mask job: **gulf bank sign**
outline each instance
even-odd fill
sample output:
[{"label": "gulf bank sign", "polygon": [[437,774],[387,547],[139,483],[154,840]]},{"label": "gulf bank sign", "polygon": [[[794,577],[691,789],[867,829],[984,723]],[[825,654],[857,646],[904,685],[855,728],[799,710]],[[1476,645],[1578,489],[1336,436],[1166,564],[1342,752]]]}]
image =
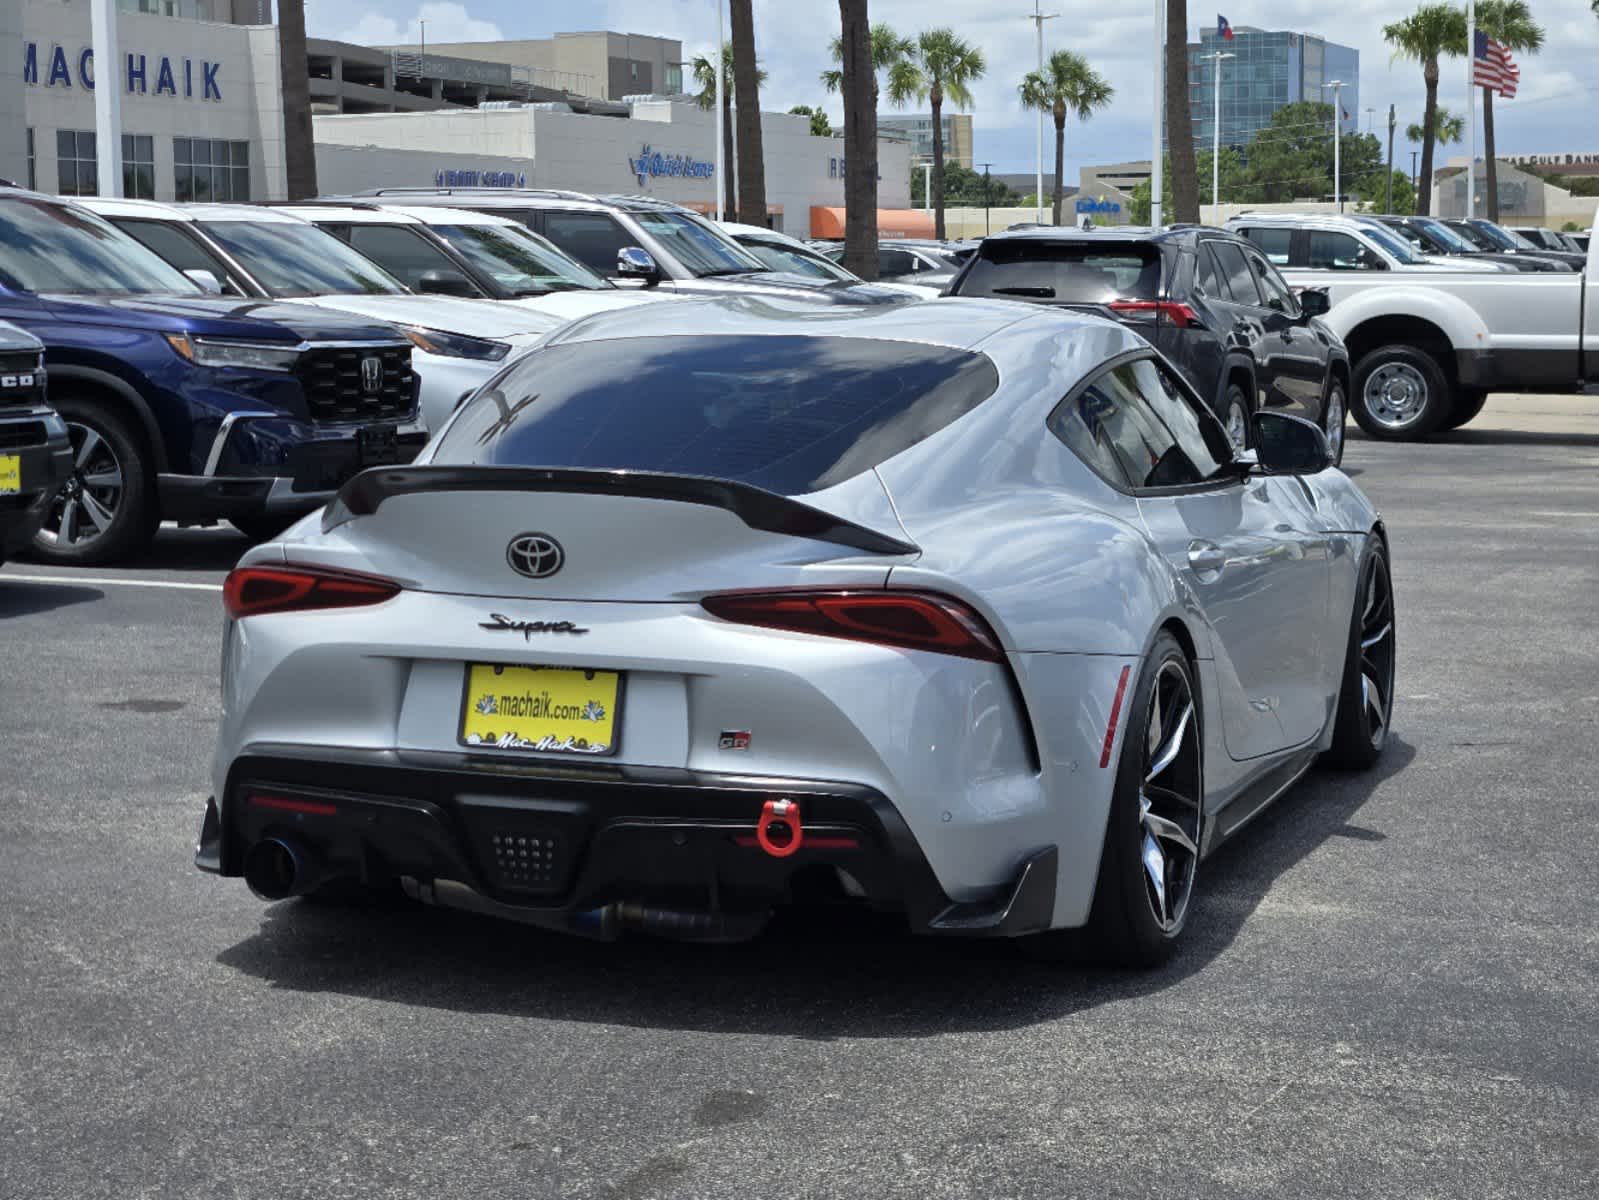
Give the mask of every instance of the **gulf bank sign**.
[{"label": "gulf bank sign", "polygon": [[[217,102],[222,100],[218,75],[222,63],[184,57],[154,56],[130,52],[126,56],[123,80],[124,91],[130,95],[149,95]],[[95,87],[95,67],[92,47],[83,47],[72,53],[58,43],[42,54],[38,42],[26,42],[24,46],[24,82],[30,86],[64,90],[78,88],[91,93]]]}]

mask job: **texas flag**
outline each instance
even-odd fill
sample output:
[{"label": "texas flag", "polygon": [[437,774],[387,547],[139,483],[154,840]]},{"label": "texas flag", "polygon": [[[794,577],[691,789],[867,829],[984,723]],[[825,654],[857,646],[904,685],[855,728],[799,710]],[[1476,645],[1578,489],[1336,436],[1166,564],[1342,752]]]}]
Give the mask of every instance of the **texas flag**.
[{"label": "texas flag", "polygon": [[1227,40],[1233,40],[1235,35],[1230,23],[1226,17],[1219,14],[1217,19],[1218,25],[1217,32],[1220,39]]}]

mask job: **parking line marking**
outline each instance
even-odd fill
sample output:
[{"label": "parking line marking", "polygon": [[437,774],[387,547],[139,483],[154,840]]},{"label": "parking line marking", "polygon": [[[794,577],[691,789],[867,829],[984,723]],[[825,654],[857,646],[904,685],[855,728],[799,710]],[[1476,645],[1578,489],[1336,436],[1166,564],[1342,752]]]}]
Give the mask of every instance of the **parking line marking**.
[{"label": "parking line marking", "polygon": [[219,592],[223,590],[221,584],[201,583],[125,578],[82,576],[47,576],[18,574],[10,572],[0,572],[0,584],[10,581],[36,583],[72,585],[149,587],[176,590],[189,590]]}]

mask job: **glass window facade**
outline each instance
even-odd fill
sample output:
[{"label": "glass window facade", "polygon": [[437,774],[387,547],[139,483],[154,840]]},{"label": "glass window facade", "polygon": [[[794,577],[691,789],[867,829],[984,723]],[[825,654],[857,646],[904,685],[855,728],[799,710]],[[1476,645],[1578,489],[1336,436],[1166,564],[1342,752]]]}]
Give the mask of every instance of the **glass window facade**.
[{"label": "glass window facade", "polygon": [[1220,39],[1213,28],[1204,30],[1198,43],[1190,43],[1188,71],[1193,134],[1198,151],[1210,149],[1215,133],[1214,89],[1217,60],[1209,57],[1219,52],[1234,56],[1220,62],[1221,144],[1244,149],[1258,131],[1268,126],[1279,109],[1299,101],[1333,102],[1334,92],[1323,85],[1340,79],[1344,133],[1359,131],[1359,51],[1312,35],[1236,27],[1233,40]]},{"label": "glass window facade", "polygon": [[243,202],[250,200],[249,142],[191,138],[174,138],[175,199],[180,203],[192,201]]},{"label": "glass window facade", "polygon": [[58,193],[63,196],[94,196],[98,194],[96,133],[92,131],[57,130],[57,147]]},{"label": "glass window facade", "polygon": [[125,197],[134,199],[155,200],[154,138],[150,135],[122,134],[123,192]]}]

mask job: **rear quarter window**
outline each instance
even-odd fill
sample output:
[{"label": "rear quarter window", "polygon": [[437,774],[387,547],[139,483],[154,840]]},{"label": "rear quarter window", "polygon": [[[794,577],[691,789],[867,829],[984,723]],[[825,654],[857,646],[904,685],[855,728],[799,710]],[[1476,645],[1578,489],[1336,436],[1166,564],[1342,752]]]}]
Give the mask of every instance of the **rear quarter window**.
[{"label": "rear quarter window", "polygon": [[617,339],[554,345],[524,357],[493,386],[478,393],[441,436],[432,463],[631,470],[714,477],[747,483],[785,495],[801,495],[833,486],[882,463],[958,420],[993,394],[999,384],[997,369],[985,355],[946,347],[863,338],[728,335]]},{"label": "rear quarter window", "polygon": [[958,289],[961,295],[1075,304],[1101,304],[1118,299],[1157,299],[1161,293],[1161,265],[1159,251],[1154,245],[1133,242],[1108,244],[1056,243],[1019,238],[984,242]]}]

